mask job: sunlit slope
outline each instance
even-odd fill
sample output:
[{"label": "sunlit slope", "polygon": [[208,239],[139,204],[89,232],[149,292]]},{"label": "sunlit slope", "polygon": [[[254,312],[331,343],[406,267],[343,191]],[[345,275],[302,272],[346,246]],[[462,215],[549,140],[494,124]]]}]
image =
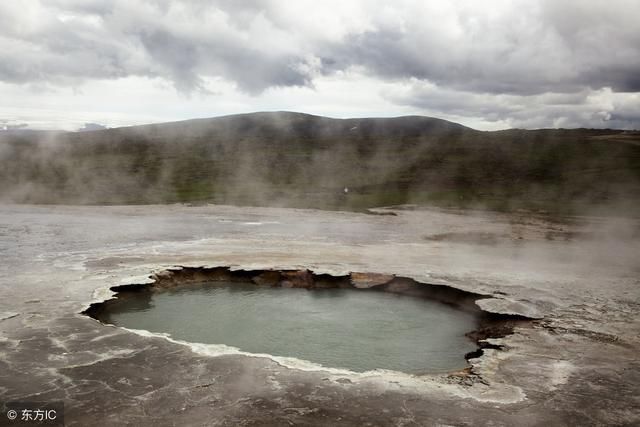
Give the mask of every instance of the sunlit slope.
[{"label": "sunlit slope", "polygon": [[259,113],[78,133],[0,132],[0,200],[20,203],[107,204],[198,202],[349,209],[408,203],[485,207],[495,209],[527,208],[570,213],[593,207],[638,212],[640,201],[640,133],[606,130],[555,130],[480,132],[451,122],[425,117],[410,117],[341,120],[296,113]]}]

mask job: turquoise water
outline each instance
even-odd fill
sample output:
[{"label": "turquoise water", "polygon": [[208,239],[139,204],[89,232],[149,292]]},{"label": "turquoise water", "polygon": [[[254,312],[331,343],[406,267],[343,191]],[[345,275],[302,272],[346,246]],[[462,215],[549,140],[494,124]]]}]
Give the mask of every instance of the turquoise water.
[{"label": "turquoise water", "polygon": [[261,287],[251,284],[214,282],[206,285],[185,287],[153,293],[144,292],[122,299],[109,309],[109,314],[101,320],[120,326],[170,334],[172,338],[193,342],[229,345],[246,352],[292,357],[317,363],[327,367],[344,368],[360,372],[379,368],[419,374],[460,369],[466,366],[464,355],[476,349],[475,344],[464,335],[476,327],[476,319],[473,315],[438,302],[374,291],[342,289],[311,290]]}]

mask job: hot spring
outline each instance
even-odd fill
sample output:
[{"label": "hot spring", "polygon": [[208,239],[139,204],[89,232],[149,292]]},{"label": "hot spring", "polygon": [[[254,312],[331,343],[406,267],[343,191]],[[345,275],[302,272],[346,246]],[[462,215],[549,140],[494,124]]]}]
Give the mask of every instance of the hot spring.
[{"label": "hot spring", "polygon": [[478,327],[478,314],[436,300],[369,289],[342,288],[312,289],[260,286],[248,281],[215,281],[157,290],[146,289],[127,293],[111,301],[96,317],[103,322],[127,328],[168,334],[175,339],[190,342],[227,345],[245,352],[296,358],[332,368],[343,368],[359,372],[380,369],[399,371],[414,374],[439,373],[466,368],[465,354],[477,350],[477,345],[465,335]]}]

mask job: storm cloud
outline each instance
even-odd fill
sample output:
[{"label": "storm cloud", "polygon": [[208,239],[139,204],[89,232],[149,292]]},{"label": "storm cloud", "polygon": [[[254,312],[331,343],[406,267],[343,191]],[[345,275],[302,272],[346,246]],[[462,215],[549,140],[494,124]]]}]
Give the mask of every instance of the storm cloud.
[{"label": "storm cloud", "polygon": [[464,118],[471,117],[512,126],[531,127],[572,126],[639,128],[638,94],[640,86],[640,3],[634,0],[588,1],[440,1],[355,1],[351,2],[273,1],[121,1],[30,0],[0,3],[0,82],[23,85],[81,86],[97,80],[116,80],[129,77],[158,78],[168,81],[182,94],[208,93],[207,80],[220,79],[235,85],[237,91],[259,98],[266,90],[291,87],[314,88],[320,79],[356,73],[386,85],[379,95],[390,103],[430,114]]}]

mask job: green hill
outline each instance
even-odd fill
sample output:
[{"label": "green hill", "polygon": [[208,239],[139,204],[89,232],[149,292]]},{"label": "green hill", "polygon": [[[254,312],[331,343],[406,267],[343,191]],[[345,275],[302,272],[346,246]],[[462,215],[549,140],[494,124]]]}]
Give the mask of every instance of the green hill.
[{"label": "green hill", "polygon": [[201,202],[274,206],[311,207],[327,209],[356,209],[408,203],[479,207],[506,210],[520,208],[543,210],[558,213],[577,213],[593,208],[635,215],[640,213],[640,132],[608,130],[517,130],[482,132],[439,119],[415,116],[392,118],[336,119],[286,112],[259,113],[85,132],[0,132],[0,200],[19,203],[126,204]]}]

